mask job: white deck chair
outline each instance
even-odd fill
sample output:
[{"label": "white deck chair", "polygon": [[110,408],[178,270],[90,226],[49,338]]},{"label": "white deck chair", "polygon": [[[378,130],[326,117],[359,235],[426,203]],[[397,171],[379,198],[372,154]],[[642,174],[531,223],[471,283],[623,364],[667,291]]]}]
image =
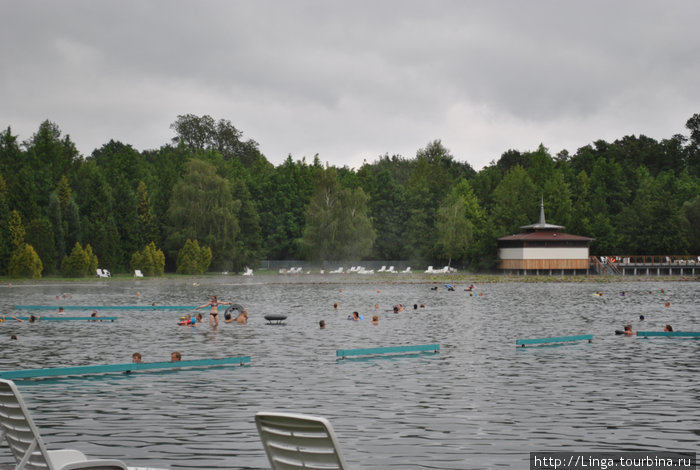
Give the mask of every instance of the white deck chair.
[{"label": "white deck chair", "polygon": [[53,470],[84,469],[117,470],[127,470],[128,468],[123,462],[113,459],[100,459],[90,460],[81,452],[77,450],[62,450],[48,451],[40,435],[18,390],[12,381],[0,379],[0,428],[18,464],[15,469],[34,470],[42,469]]},{"label": "white deck chair", "polygon": [[243,273],[244,276],[252,276],[253,274],[253,270],[250,268],[246,267],[244,272]]},{"label": "white deck chair", "polygon": [[328,470],[341,470],[348,469],[340,452],[340,448],[330,422],[325,418],[293,413],[258,412],[255,417],[258,432],[273,470],[321,469]]},{"label": "white deck chair", "polygon": [[98,277],[103,278],[109,277],[109,276],[108,272],[103,272],[103,270],[98,268],[97,270],[96,268],[96,273]]},{"label": "white deck chair", "polygon": [[134,273],[134,277],[144,277],[141,271],[141,270],[136,269],[138,270],[135,270]]}]

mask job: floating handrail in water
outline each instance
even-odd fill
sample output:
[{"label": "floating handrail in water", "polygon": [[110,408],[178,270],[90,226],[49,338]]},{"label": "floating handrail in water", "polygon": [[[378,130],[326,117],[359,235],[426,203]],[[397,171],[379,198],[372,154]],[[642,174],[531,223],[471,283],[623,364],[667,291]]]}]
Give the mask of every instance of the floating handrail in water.
[{"label": "floating handrail in water", "polygon": [[516,340],[516,345],[519,346],[524,347],[527,345],[541,344],[554,343],[576,341],[586,340],[590,343],[593,339],[593,334],[586,334],[584,335],[567,336],[557,337],[538,338],[530,339],[520,339]]},{"label": "floating handrail in water", "polygon": [[169,369],[174,369],[200,367],[210,367],[230,365],[243,365],[251,362],[250,356],[241,356],[218,359],[205,359],[169,362],[129,363],[95,365],[66,367],[33,369],[28,369],[5,371],[0,371],[0,378],[5,379],[18,379],[44,377],[82,375],[88,375],[119,372],[130,372],[144,370]]},{"label": "floating handrail in water", "polygon": [[440,344],[426,344],[424,345],[410,345],[404,346],[382,347],[358,349],[336,350],[336,355],[339,359],[343,359],[348,356],[372,355],[391,354],[398,354],[416,352],[429,352],[438,353],[440,350]]},{"label": "floating handrail in water", "polygon": [[[46,317],[42,316],[40,317],[35,317],[35,321],[96,321],[94,322],[103,321],[108,321],[112,322],[117,320],[119,317]],[[19,320],[26,321],[30,321],[30,317],[15,317]]]},{"label": "floating handrail in water", "polygon": [[661,331],[639,331],[636,333],[638,337],[639,336],[647,338],[651,336],[654,337],[686,337],[700,339],[700,332],[691,332],[673,331],[669,332]]},{"label": "floating handrail in water", "polygon": [[198,306],[186,305],[102,305],[47,305],[14,305],[12,309],[21,310],[54,310],[58,311],[59,307],[65,310],[189,310],[194,309]]}]

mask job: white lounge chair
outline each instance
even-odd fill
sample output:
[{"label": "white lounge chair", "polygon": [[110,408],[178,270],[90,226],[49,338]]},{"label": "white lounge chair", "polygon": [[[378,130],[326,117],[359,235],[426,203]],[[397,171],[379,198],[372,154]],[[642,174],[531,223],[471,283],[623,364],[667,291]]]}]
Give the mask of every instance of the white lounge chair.
[{"label": "white lounge chair", "polygon": [[258,432],[273,470],[317,469],[338,470],[348,469],[340,452],[340,447],[330,422],[325,418],[292,413],[258,412],[255,417]]},{"label": "white lounge chair", "polygon": [[379,270],[377,270],[378,273],[383,272],[387,271],[386,270],[386,266],[384,265],[383,264]]},{"label": "white lounge chair", "polygon": [[411,272],[411,268],[410,266],[405,269],[400,272],[402,273],[409,273]]},{"label": "white lounge chair", "polygon": [[110,275],[109,271],[100,269],[98,268],[96,271],[97,276],[101,278],[105,278],[110,277]]},{"label": "white lounge chair", "polygon": [[390,266],[386,272],[391,273],[396,273],[397,271],[396,272],[393,265],[391,266]]},{"label": "white lounge chair", "polygon": [[141,278],[139,277],[144,277],[143,273],[139,270],[138,269],[134,271],[134,277]]},{"label": "white lounge chair", "polygon": [[243,273],[244,276],[252,276],[253,274],[253,270],[250,268],[246,267],[244,272]]},{"label": "white lounge chair", "polygon": [[33,421],[17,387],[12,381],[0,379],[0,428],[18,464],[15,468],[28,470],[45,469],[51,470],[86,469],[117,470],[127,470],[128,468],[123,462],[113,459],[101,459],[89,460],[81,451],[68,449],[48,451]]},{"label": "white lounge chair", "polygon": [[433,270],[433,266],[428,266],[427,271],[426,269],[425,273],[434,273],[435,271]]}]

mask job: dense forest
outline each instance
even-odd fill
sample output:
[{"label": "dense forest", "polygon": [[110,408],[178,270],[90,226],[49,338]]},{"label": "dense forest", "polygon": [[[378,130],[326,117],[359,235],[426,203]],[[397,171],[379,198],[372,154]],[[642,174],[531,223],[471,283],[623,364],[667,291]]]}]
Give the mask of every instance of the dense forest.
[{"label": "dense forest", "polygon": [[51,121],[42,122],[33,136],[22,143],[8,126],[0,137],[0,275],[7,275],[12,255],[30,246],[41,261],[42,275],[65,272],[65,260],[77,244],[91,249],[100,266],[119,273],[132,270],[134,254],[153,244],[165,254],[165,271],[176,271],[178,255],[189,241],[212,250],[208,270],[237,272],[264,259],[329,261],[406,260],[416,265],[445,264],[476,270],[492,270],[497,264],[497,238],[519,231],[520,226],[536,222],[542,197],[549,223],[566,226],[566,232],[595,238],[591,254],[700,254],[700,114],[693,115],[684,126],[688,132],[659,141],[645,136],[624,136],[612,143],[600,140],[574,151],[551,155],[545,145],[528,152],[508,150],[477,173],[470,164],[455,156],[438,140],[426,144],[415,156],[383,155],[357,169],[324,165],[316,155],[311,161],[288,158],[277,167],[268,161],[255,141],[246,138],[230,121],[183,114],[173,122],[174,139],[155,150],[137,151],[128,144],[110,141],[87,156],[80,155],[72,141]]}]

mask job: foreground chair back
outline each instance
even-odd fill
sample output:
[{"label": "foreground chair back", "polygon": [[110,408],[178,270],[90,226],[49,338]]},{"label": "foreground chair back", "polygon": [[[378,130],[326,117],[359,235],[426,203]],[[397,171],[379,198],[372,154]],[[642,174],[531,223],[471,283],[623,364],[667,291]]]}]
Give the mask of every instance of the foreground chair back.
[{"label": "foreground chair back", "polygon": [[17,462],[16,470],[37,470],[41,469],[56,470],[81,469],[126,470],[126,465],[120,461],[111,459],[89,460],[82,452],[75,450],[61,450],[51,451],[47,450],[23,400],[16,386],[12,381],[0,379],[0,428]]},{"label": "foreground chair back", "polygon": [[255,418],[258,432],[273,470],[323,469],[328,470],[343,470],[347,467],[340,452],[340,448],[330,422],[324,418],[293,413],[258,412]]}]

